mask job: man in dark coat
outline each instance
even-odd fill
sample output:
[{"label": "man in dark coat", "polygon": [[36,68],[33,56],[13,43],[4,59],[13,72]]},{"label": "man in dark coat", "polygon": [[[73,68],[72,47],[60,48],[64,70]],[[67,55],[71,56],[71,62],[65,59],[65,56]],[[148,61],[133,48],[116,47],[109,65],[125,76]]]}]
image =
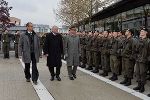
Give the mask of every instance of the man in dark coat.
[{"label": "man in dark coat", "polygon": [[32,80],[35,85],[37,85],[37,81],[39,76],[39,73],[37,67],[37,63],[39,62],[40,52],[40,41],[38,36],[33,30],[33,24],[30,22],[26,24],[27,30],[26,32],[20,35],[19,44],[18,50],[19,58],[23,58],[22,59],[25,64],[25,68],[24,73],[25,71],[25,77],[27,82],[30,82],[31,75],[30,72],[30,64],[32,61]]},{"label": "man in dark coat", "polygon": [[[60,81],[61,81],[61,78],[59,77],[60,73],[60,69],[62,65],[61,58],[61,57],[63,54],[63,42],[61,34],[58,34],[58,28],[57,26],[53,26],[52,28],[52,32],[48,34],[47,34],[44,45],[44,55],[48,56],[47,57],[47,65],[51,74],[51,81],[53,81],[56,74],[56,76],[57,80]],[[54,67],[56,67],[56,73],[54,71]]]}]

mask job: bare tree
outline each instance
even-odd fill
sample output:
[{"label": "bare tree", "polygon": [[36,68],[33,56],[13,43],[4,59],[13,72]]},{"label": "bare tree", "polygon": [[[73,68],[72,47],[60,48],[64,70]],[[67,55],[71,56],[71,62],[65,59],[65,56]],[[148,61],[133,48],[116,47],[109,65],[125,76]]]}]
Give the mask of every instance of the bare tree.
[{"label": "bare tree", "polygon": [[91,0],[61,0],[60,4],[59,5],[59,9],[57,9],[56,14],[57,18],[65,24],[70,25],[74,25],[72,24],[78,23],[85,18],[87,18],[91,16]]},{"label": "bare tree", "polygon": [[4,0],[0,0],[0,21],[1,27],[3,30],[7,28],[8,27],[12,26],[14,25],[9,23],[10,21],[9,17],[10,17],[9,11],[13,8],[8,6],[8,2],[7,2]]}]

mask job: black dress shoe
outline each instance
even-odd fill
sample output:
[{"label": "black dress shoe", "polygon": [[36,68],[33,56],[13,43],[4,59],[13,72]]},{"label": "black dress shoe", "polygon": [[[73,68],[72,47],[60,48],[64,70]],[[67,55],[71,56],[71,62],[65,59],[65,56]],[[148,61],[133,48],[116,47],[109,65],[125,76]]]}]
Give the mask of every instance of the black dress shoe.
[{"label": "black dress shoe", "polygon": [[74,78],[73,77],[69,77],[70,80],[74,80]]},{"label": "black dress shoe", "polygon": [[73,78],[76,79],[77,78],[75,74],[73,74]]},{"label": "black dress shoe", "polygon": [[56,76],[57,80],[60,81],[61,81],[61,78],[58,76]]},{"label": "black dress shoe", "polygon": [[49,80],[54,81],[54,76],[51,76],[51,79]]},{"label": "black dress shoe", "polygon": [[30,82],[30,79],[26,79],[26,82]]},{"label": "black dress shoe", "polygon": [[38,84],[37,81],[33,81],[34,85],[37,85]]},{"label": "black dress shoe", "polygon": [[149,97],[150,97],[150,94],[146,95]]}]

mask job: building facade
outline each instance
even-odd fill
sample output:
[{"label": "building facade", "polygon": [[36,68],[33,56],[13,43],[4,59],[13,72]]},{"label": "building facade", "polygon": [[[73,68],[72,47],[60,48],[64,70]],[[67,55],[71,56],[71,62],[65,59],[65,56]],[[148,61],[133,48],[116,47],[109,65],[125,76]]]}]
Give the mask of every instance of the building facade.
[{"label": "building facade", "polygon": [[[102,8],[96,7],[92,17],[91,20],[92,31],[97,30],[101,31],[109,29],[112,30],[123,30],[128,28],[133,29],[136,31],[140,30],[141,27],[145,27],[149,29],[150,29],[150,0],[115,0],[114,2],[110,3],[111,5],[104,6],[105,3],[103,3],[99,6]],[[82,30],[91,31],[89,27],[91,26],[89,24],[86,20],[85,24],[82,24],[78,25],[80,30]],[[102,2],[110,1],[114,1],[112,0],[106,0]],[[96,12],[97,11],[99,12]]]}]

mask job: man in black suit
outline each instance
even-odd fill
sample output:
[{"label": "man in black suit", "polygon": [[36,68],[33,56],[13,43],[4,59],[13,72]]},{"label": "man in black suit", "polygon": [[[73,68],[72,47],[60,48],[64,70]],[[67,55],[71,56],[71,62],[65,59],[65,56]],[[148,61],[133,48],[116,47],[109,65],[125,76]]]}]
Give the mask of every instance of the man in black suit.
[{"label": "man in black suit", "polygon": [[[53,26],[52,28],[52,32],[48,34],[47,34],[44,45],[43,52],[44,50],[44,55],[48,56],[47,57],[47,65],[51,74],[51,79],[49,80],[53,81],[56,75],[57,80],[60,81],[61,81],[61,78],[59,77],[60,73],[61,65],[62,67],[61,57],[63,54],[63,43],[61,34],[58,33],[58,28],[57,26]],[[56,66],[56,72],[55,74],[54,69]]]}]

